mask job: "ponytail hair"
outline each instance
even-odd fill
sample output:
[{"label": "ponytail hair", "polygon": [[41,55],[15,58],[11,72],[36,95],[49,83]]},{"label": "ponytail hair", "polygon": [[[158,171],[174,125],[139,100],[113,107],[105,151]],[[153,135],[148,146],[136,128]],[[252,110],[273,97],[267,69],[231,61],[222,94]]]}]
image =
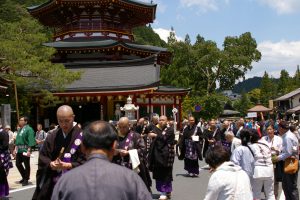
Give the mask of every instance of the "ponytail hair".
[{"label": "ponytail hair", "polygon": [[240,136],[241,142],[243,146],[247,146],[251,139],[251,134],[252,136],[251,130],[248,128],[243,128],[240,133]]},{"label": "ponytail hair", "polygon": [[254,158],[254,154],[252,150],[248,145],[248,143],[252,142],[251,141],[252,135],[253,134],[251,129],[247,128],[243,128],[240,133],[240,135],[242,146],[244,146],[248,147],[248,148],[253,156]]}]

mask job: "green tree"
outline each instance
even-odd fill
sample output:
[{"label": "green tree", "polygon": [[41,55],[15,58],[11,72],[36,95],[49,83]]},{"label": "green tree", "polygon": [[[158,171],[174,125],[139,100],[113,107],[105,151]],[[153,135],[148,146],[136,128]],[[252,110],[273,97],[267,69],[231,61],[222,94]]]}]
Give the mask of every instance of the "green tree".
[{"label": "green tree", "polygon": [[185,37],[185,40],[184,40],[186,44],[191,45],[190,35],[189,37],[188,33]]},{"label": "green tree", "polygon": [[268,73],[265,70],[264,76],[263,76],[260,88],[260,101],[264,106],[268,107],[269,105],[269,100],[273,99],[274,97],[274,92],[275,86],[272,81],[269,77]]},{"label": "green tree", "polygon": [[141,44],[157,46],[163,47],[167,47],[167,43],[161,39],[157,33],[155,33],[151,27],[144,26],[142,27],[138,27],[133,29],[133,32],[135,40],[136,43]]},{"label": "green tree", "polygon": [[52,93],[46,91],[57,90],[55,91],[63,90],[65,85],[69,84],[80,77],[80,72],[75,73],[65,69],[62,64],[52,64],[50,61],[52,56],[55,52],[55,49],[43,46],[42,44],[50,40],[48,32],[35,20],[34,20],[25,12],[23,7],[17,7],[17,9],[22,9],[22,18],[18,21],[9,21],[7,22],[0,19],[0,57],[2,61],[0,64],[0,68],[7,68],[7,73],[2,73],[1,76],[15,82],[18,88],[19,95],[20,103],[20,114],[28,113],[27,111],[31,107],[24,102],[32,102],[32,95],[37,92],[44,90],[43,94],[47,94],[45,97]]},{"label": "green tree", "polygon": [[292,82],[292,78],[290,77],[288,72],[285,70],[281,70],[280,77],[278,83],[278,96],[284,95],[285,94],[293,90]]},{"label": "green tree", "polygon": [[189,78],[189,66],[191,66],[190,59],[191,44],[181,41],[177,41],[173,28],[168,38],[168,44],[169,50],[173,55],[173,57],[172,64],[165,66],[164,65],[161,69],[161,82],[164,84],[173,85],[173,86],[189,88],[189,87],[193,87],[193,84]]},{"label": "green tree", "polygon": [[[228,89],[232,87],[238,79],[243,78],[246,72],[252,68],[252,62],[260,60],[261,54],[257,49],[257,45],[255,40],[250,33],[245,33],[238,37],[226,37],[223,45],[224,49],[220,50],[214,41],[206,40],[198,34],[194,45],[191,45],[187,42],[176,41],[174,32],[171,32],[168,42],[169,48],[173,54],[174,58],[173,63],[162,70],[162,82],[168,84],[175,83],[176,86],[186,87],[187,85],[192,88],[193,94],[202,95],[210,95],[216,90],[216,83],[218,80],[221,89]],[[189,41],[187,37],[185,41]],[[181,81],[183,77],[185,81]]]},{"label": "green tree", "polygon": [[247,93],[243,92],[242,93],[241,99],[238,100],[234,102],[233,107],[240,112],[241,116],[246,116],[247,114],[248,109],[250,109],[252,105],[248,97]]},{"label": "green tree", "polygon": [[251,104],[255,105],[261,102],[260,98],[261,96],[261,89],[257,88],[256,88],[252,90],[247,93],[248,95],[249,101],[250,99]]},{"label": "green tree", "polygon": [[217,79],[220,83],[220,89],[231,89],[237,80],[244,77],[247,71],[252,70],[252,62],[258,62],[261,58],[261,54],[258,50],[256,40],[252,37],[250,32],[246,32],[238,37],[226,37],[223,45],[224,49],[222,52],[221,60],[219,62],[219,66],[217,72]]},{"label": "green tree", "polygon": [[170,34],[169,34],[167,43],[168,45],[172,45],[177,42],[177,41],[174,29],[172,26],[171,29]]},{"label": "green tree", "polygon": [[[208,41],[200,40],[194,45],[191,53],[191,57],[192,65],[190,66],[191,74],[191,79],[194,80],[193,83],[198,84],[196,83],[200,78],[200,80],[204,80],[203,82],[199,82],[198,86],[194,88],[197,89],[201,87],[205,88],[206,95],[210,94],[215,90],[216,86],[216,80],[217,82],[219,75],[218,77],[219,71],[218,73],[219,66],[219,62],[221,59],[221,52],[218,48],[216,43],[212,41]],[[200,85],[199,86],[200,83],[205,83]]]},{"label": "green tree", "polygon": [[293,83],[294,89],[300,88],[300,72],[299,65],[297,65],[297,69],[293,78]]},{"label": "green tree", "polygon": [[220,98],[220,96],[215,94],[212,94],[208,96],[204,96],[200,98],[200,104],[202,107],[202,109],[199,114],[201,118],[208,120],[214,118],[218,118],[222,113],[224,109],[224,107],[225,101],[221,101]]}]

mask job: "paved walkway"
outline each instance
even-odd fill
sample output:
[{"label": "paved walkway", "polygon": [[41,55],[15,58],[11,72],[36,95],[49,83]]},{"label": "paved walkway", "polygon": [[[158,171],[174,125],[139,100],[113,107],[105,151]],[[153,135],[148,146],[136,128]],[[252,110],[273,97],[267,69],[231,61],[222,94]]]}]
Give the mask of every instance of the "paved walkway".
[{"label": "paved walkway", "polygon": [[[23,188],[22,184],[18,183],[19,180],[21,180],[21,176],[16,166],[15,161],[14,159],[13,162],[13,168],[10,169],[8,177],[8,181],[10,189],[11,190],[13,190]],[[30,160],[31,171],[30,175],[29,186],[31,186],[36,185],[36,173],[38,165],[38,151],[34,151]],[[27,187],[29,187],[28,186],[24,186]]]}]

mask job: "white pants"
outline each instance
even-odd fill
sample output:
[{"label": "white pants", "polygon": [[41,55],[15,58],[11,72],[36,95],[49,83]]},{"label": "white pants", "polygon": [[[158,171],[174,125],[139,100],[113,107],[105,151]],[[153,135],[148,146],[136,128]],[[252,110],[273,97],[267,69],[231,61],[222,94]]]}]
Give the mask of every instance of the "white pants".
[{"label": "white pants", "polygon": [[263,188],[264,186],[265,199],[270,200],[275,200],[274,190],[273,185],[274,178],[272,177],[268,177],[264,178],[254,178],[253,181],[252,190],[253,188],[253,195],[254,199],[261,199],[262,186]]}]

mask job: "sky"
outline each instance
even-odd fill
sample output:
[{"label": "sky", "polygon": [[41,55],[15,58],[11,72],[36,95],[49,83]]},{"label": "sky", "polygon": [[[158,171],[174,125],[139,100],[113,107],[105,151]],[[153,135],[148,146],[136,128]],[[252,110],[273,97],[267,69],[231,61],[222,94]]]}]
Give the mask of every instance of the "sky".
[{"label": "sky", "polygon": [[[294,76],[298,65],[300,65],[300,0],[153,0],[153,3],[157,4],[156,19],[151,25],[155,32],[159,34],[161,38],[166,41],[172,26],[174,28],[176,36],[179,40],[183,40],[188,33],[193,44],[198,34],[208,40],[215,41],[221,50],[225,37],[230,36],[239,36],[246,32],[250,32],[252,36],[256,41],[258,46],[258,50],[262,53],[262,57],[260,61],[253,64],[253,69],[246,74],[246,78],[257,76],[263,76],[265,71],[274,78],[278,78],[282,69],[288,70],[290,76]],[[149,3],[152,0],[140,0]]]}]

